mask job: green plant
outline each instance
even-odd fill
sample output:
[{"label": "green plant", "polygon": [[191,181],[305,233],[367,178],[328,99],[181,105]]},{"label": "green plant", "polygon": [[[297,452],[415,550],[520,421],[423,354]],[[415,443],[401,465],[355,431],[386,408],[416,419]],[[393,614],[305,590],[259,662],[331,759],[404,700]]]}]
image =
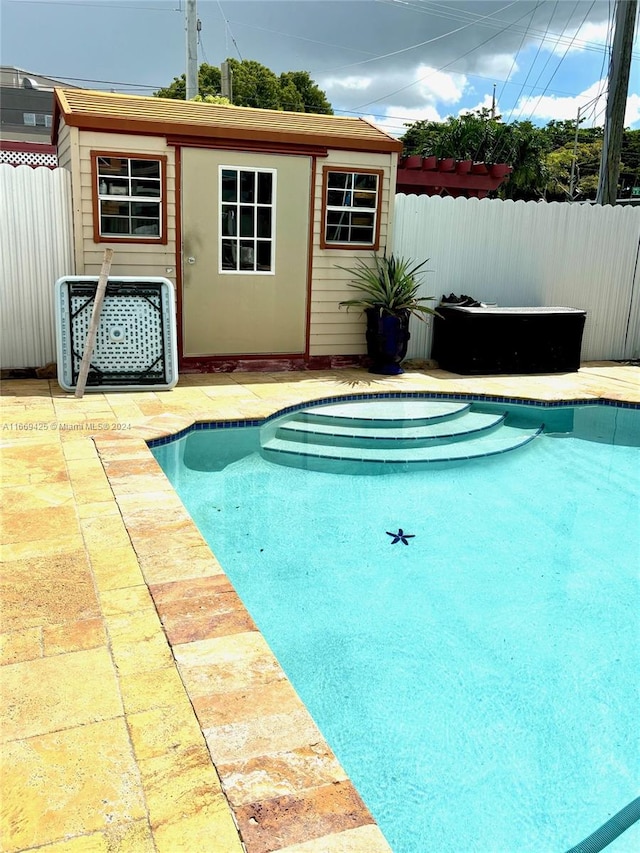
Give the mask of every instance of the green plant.
[{"label": "green plant", "polygon": [[421,284],[415,277],[428,261],[427,259],[417,264],[407,259],[397,258],[393,255],[388,256],[373,255],[374,267],[360,258],[354,268],[338,267],[354,275],[354,280],[347,285],[363,294],[358,298],[339,302],[340,307],[367,309],[381,309],[392,316],[399,316],[406,312],[424,320],[426,315],[436,315],[436,311],[421,303],[436,298],[417,296]]}]

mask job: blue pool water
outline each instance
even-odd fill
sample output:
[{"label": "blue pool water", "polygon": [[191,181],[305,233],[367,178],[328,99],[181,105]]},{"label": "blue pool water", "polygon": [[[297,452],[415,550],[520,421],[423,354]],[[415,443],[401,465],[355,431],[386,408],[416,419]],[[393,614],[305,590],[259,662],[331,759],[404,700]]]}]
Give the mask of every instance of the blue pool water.
[{"label": "blue pool water", "polygon": [[[356,476],[312,472],[278,466],[259,457],[258,429],[200,431],[153,451],[396,853],[553,853],[577,844],[638,795],[640,678],[640,411],[586,405],[569,411],[575,431],[541,435],[525,448],[493,458],[427,472]],[[608,851],[640,850],[639,823],[609,846]],[[401,528],[414,536],[406,546],[386,535]],[[534,409],[534,417],[545,421],[545,409]]]}]

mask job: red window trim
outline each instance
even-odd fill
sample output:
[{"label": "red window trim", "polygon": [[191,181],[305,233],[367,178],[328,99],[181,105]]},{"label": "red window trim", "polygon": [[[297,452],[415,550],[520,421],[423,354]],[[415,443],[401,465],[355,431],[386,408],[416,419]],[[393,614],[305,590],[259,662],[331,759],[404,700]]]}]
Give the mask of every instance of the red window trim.
[{"label": "red window trim", "polygon": [[[378,251],[380,244],[380,233],[383,183],[384,171],[380,169],[373,169],[324,165],[323,170],[323,180],[321,226],[320,245],[321,249]],[[326,242],[327,193],[328,187],[328,172],[338,172],[362,174],[373,174],[378,176],[378,194],[376,210],[376,220],[374,240],[372,244]]]},{"label": "red window trim", "polygon": [[[93,225],[94,243],[147,244],[168,245],[167,227],[167,165],[168,159],[166,155],[131,152],[105,151],[90,150],[91,167],[92,191]],[[160,162],[161,166],[161,237],[153,237],[139,238],[133,235],[128,237],[119,237],[100,234],[98,175],[97,161],[98,157],[112,157],[125,159],[152,160]]]}]

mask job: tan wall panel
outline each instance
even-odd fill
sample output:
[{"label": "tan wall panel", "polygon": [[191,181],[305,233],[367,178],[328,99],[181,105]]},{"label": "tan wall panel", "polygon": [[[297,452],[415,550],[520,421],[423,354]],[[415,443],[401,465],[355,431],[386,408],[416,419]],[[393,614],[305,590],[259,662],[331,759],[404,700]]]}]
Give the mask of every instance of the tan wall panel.
[{"label": "tan wall panel", "polygon": [[390,191],[391,185],[395,189],[397,154],[372,154],[331,150],[326,159],[317,160],[316,186],[314,212],[314,237],[310,345],[310,355],[343,354],[361,354],[367,351],[361,312],[352,310],[348,313],[339,307],[339,301],[356,298],[356,293],[348,285],[351,275],[338,266],[353,267],[359,259],[371,259],[371,250],[320,249],[323,180],[322,171],[324,166],[342,166],[357,169],[383,169],[382,202],[380,222],[380,254],[389,246],[390,216],[394,196]]},{"label": "tan wall panel", "polygon": [[[175,152],[173,147],[167,146],[164,138],[140,135],[103,133],[88,131],[76,131],[78,137],[78,166],[74,184],[74,208],[78,261],[77,266],[78,274],[97,275],[100,270],[104,249],[110,246],[114,249],[113,273],[118,275],[163,276],[175,281],[176,228],[175,171]],[[90,151],[94,150],[115,152],[133,156],[140,154],[159,154],[167,157],[167,182],[165,203],[167,211],[167,244],[125,243],[95,242],[93,226],[93,207]]]}]

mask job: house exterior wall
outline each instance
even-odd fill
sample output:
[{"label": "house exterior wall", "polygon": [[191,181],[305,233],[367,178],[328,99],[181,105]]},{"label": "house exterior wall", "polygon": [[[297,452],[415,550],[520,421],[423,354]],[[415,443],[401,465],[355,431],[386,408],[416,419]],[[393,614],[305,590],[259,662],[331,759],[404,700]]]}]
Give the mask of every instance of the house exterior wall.
[{"label": "house exterior wall", "polygon": [[352,268],[359,258],[368,259],[373,255],[370,249],[345,249],[321,248],[323,193],[323,166],[346,167],[365,170],[376,169],[383,171],[379,253],[383,253],[388,246],[391,251],[391,227],[395,194],[395,184],[397,165],[397,154],[353,152],[330,150],[327,158],[318,158],[314,198],[314,226],[312,256],[312,284],[309,356],[350,355],[366,353],[365,322],[360,311],[339,309],[339,301],[354,298],[354,292],[348,285],[351,276],[337,266]]},{"label": "house exterior wall", "polygon": [[[81,131],[71,128],[78,142],[72,141],[72,164],[74,195],[74,225],[76,237],[76,255],[77,275],[99,275],[105,248],[111,246],[114,250],[111,275],[164,276],[176,284],[176,194],[175,149],[161,137]],[[91,151],[110,152],[132,156],[139,154],[154,154],[167,157],[166,195],[165,202],[167,209],[167,244],[137,242],[133,238],[130,242],[95,242],[94,238]],[[77,176],[73,165],[74,146],[77,152]]]},{"label": "house exterior wall", "polygon": [[[53,91],[40,91],[33,88],[17,88],[0,85],[0,128],[3,139],[46,143],[50,141],[53,106]],[[27,124],[27,116],[29,116],[33,124]]]}]

